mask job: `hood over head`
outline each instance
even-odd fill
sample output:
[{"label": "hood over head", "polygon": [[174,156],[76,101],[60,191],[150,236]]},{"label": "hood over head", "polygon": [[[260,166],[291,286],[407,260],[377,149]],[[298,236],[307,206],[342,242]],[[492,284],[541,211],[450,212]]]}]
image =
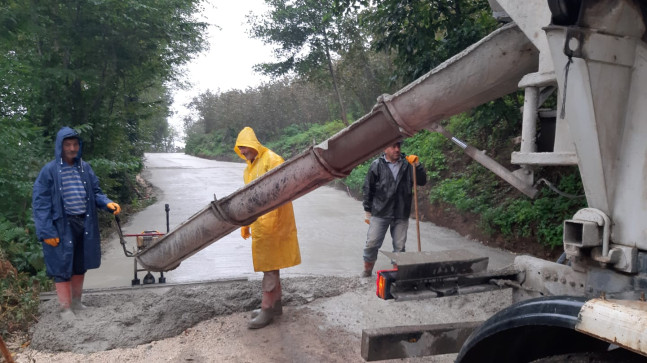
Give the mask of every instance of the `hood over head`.
[{"label": "hood over head", "polygon": [[77,155],[75,161],[81,160],[83,142],[78,133],[73,129],[67,126],[64,126],[58,131],[55,146],[55,158],[58,162],[63,163],[62,156],[62,150],[63,140],[67,138],[77,138],[79,141],[79,150]]},{"label": "hood over head", "polygon": [[239,157],[244,160],[247,160],[242,154],[239,149],[240,146],[247,147],[255,149],[260,156],[264,151],[268,149],[260,143],[257,138],[254,131],[251,127],[244,127],[238,135],[234,149],[234,150]]}]

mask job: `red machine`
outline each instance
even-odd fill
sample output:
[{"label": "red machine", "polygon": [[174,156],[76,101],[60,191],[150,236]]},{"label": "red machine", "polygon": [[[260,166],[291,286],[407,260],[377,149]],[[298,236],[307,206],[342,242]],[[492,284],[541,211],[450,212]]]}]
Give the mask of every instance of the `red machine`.
[{"label": "red machine", "polygon": [[[138,234],[123,234],[120,223],[119,217],[115,216],[116,221],[121,244],[125,255],[128,257],[135,257],[137,253],[146,249],[155,241],[166,234],[155,230],[146,230]],[[132,286],[139,285],[141,280],[138,277],[138,272],[146,271],[147,272],[143,280],[143,284],[151,284],[155,283],[155,278],[149,269],[138,268],[138,264],[137,259],[133,259],[134,263],[134,277],[131,283]],[[126,242],[124,237],[136,237],[136,252],[127,251]],[[169,230],[169,210],[170,212],[169,204],[165,204],[166,220],[167,234]],[[162,270],[158,279],[158,283],[165,283],[166,279]]]}]

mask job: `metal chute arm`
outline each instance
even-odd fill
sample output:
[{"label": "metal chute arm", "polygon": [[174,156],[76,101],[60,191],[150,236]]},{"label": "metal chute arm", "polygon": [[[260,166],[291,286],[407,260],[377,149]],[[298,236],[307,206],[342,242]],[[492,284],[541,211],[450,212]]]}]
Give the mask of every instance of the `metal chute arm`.
[{"label": "metal chute arm", "polygon": [[348,175],[355,166],[369,159],[388,145],[416,133],[426,127],[454,115],[517,90],[517,85],[522,76],[537,69],[538,51],[515,25],[511,24],[499,29],[404,88],[395,95],[382,95],[371,112],[322,143],[289,160],[228,196],[210,204],[136,256],[140,264],[150,271],[166,271],[177,267],[180,262],[243,225],[248,225],[258,217],[327,183],[336,178]]}]

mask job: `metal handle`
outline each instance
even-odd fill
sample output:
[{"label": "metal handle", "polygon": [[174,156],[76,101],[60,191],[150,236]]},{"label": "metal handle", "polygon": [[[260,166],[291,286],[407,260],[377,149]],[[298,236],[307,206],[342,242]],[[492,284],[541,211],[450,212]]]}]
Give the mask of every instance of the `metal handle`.
[{"label": "metal handle", "polygon": [[120,220],[118,216],[116,215],[115,214],[115,219],[117,226],[118,234],[120,239],[120,243],[122,246],[124,253],[127,257],[132,257],[135,255],[134,254],[126,249],[126,242],[124,238],[120,224]]}]

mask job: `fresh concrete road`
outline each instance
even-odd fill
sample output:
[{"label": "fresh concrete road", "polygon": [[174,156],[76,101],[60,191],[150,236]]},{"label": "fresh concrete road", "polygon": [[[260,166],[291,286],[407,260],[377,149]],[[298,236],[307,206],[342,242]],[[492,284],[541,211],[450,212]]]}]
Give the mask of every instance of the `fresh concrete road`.
[{"label": "fresh concrete road", "polygon": [[[361,202],[352,198],[345,192],[329,187],[322,187],[293,201],[302,258],[302,264],[281,271],[282,276],[328,275],[347,276],[360,274],[363,265],[362,252],[368,227],[364,222]],[[148,230],[166,231],[165,203],[170,205],[169,224],[171,230],[203,208],[215,197],[222,198],[243,187],[243,163],[224,162],[202,159],[178,153],[146,153],[144,177],[158,189],[157,202],[133,216],[122,228],[124,234],[133,234]],[[238,230],[215,242],[184,261],[175,270],[164,273],[167,283],[183,283],[238,278],[260,278],[262,274],[253,272],[251,253],[251,240],[243,240]],[[511,264],[514,258],[514,254],[484,246],[477,242],[465,238],[450,230],[436,226],[428,222],[420,222],[421,251],[437,251],[463,249],[481,256],[490,256],[489,269],[495,269]],[[134,258],[125,257],[116,232],[110,239],[104,252],[100,269],[87,271],[85,288],[129,287],[134,276]],[[415,220],[411,218],[407,246],[408,252],[417,250]],[[390,268],[390,260],[380,253],[375,270]],[[392,251],[391,241],[388,234],[381,250]],[[125,237],[130,251],[136,247],[135,237]],[[146,272],[138,272],[138,278],[142,280]],[[153,273],[157,280],[160,273]]]}]

